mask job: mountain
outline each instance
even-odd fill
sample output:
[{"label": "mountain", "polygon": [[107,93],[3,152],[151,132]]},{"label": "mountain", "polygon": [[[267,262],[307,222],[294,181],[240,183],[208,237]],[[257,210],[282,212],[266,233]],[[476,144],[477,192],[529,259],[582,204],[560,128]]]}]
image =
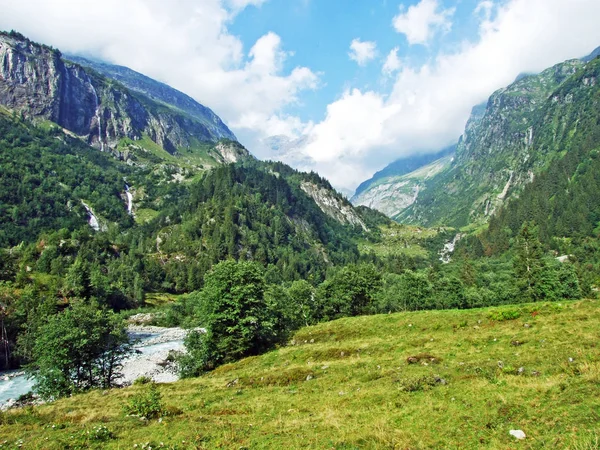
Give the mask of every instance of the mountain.
[{"label": "mountain", "polygon": [[197,102],[187,95],[169,86],[123,66],[109,64],[75,55],[67,55],[68,60],[72,61],[84,67],[88,67],[108,78],[118,81],[132,91],[138,92],[154,100],[179,109],[201,122],[209,132],[212,140],[217,141],[221,139],[236,141],[236,137],[213,111]]},{"label": "mountain", "polygon": [[400,159],[392,163],[374,175],[371,179],[364,182],[358,187],[351,201],[355,205],[361,205],[376,209],[389,217],[394,218],[415,201],[423,183],[448,168],[452,161],[456,146],[451,146],[438,153],[427,155],[418,155]]},{"label": "mountain", "polygon": [[600,56],[600,46],[593,51],[593,52],[587,56],[581,59],[582,61],[587,63]]},{"label": "mountain", "polygon": [[511,240],[518,235],[524,223],[535,224],[542,243],[560,255],[567,255],[571,258],[591,262],[582,273],[590,275],[600,267],[598,241],[600,230],[600,106],[600,58],[591,61],[555,91],[540,113],[537,141],[538,151],[555,152],[558,156],[524,188],[520,194],[502,207],[491,219],[488,227],[480,236],[486,254],[499,254],[509,248]]},{"label": "mountain", "polygon": [[[18,33],[0,33],[0,104],[17,111],[26,117],[53,122],[98,149],[112,152],[133,164],[156,160],[174,161],[173,156],[183,164],[199,168],[249,158],[249,153],[235,142],[223,138],[235,137],[211,111],[182,94],[123,68],[119,72],[125,74],[120,78],[136,88],[129,89],[117,79],[107,77],[89,68],[65,59],[58,50],[34,43]],[[170,98],[175,104],[166,103]]]},{"label": "mountain", "polygon": [[[451,161],[442,158],[430,167],[426,167],[436,155],[415,157],[399,160],[391,164],[360,185],[352,199],[353,204],[370,206],[401,222],[429,225],[439,225],[464,226],[470,223],[484,224],[508,199],[513,198],[539,173],[547,167],[550,161],[561,155],[560,148],[537,150],[537,128],[548,126],[540,116],[547,102],[551,101],[552,94],[570,78],[600,55],[600,47],[586,57],[561,63],[538,74],[520,74],[511,85],[494,93],[486,103],[474,107],[463,134],[455,147],[456,157]],[[564,118],[556,117],[554,128],[570,126],[562,122]]]},{"label": "mountain", "polygon": [[[579,83],[575,82],[589,68],[595,66],[596,61],[570,60],[552,67],[536,75],[527,75],[505,88],[499,90],[490,97],[482,117],[479,111],[474,111],[458,144],[455,159],[450,168],[427,181],[415,202],[395,218],[400,221],[426,225],[443,224],[460,227],[471,223],[480,224],[487,222],[494,212],[509,199],[518,196],[525,186],[549,166],[551,161],[562,156],[569,141],[569,135],[577,131],[577,121],[586,113],[578,108],[596,94],[598,89],[594,76],[586,78]],[[566,87],[570,92],[564,93]]]},{"label": "mountain", "polygon": [[456,149],[455,144],[439,152],[430,154],[420,155],[413,155],[401,158],[391,163],[383,169],[375,173],[370,179],[363,182],[357,187],[354,196],[357,197],[361,194],[366,191],[380,179],[392,177],[399,177],[414,171],[433,162],[446,156],[454,153]]}]

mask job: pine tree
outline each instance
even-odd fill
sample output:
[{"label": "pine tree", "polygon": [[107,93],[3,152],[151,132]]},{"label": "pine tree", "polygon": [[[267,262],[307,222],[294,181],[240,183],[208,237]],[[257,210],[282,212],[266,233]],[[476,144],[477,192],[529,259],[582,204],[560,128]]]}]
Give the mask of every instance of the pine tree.
[{"label": "pine tree", "polygon": [[527,222],[522,228],[517,238],[516,245],[516,255],[514,259],[514,268],[519,287],[527,300],[540,300],[543,294],[541,290],[543,282],[543,275],[545,270],[544,253],[540,242],[537,236],[537,229]]}]

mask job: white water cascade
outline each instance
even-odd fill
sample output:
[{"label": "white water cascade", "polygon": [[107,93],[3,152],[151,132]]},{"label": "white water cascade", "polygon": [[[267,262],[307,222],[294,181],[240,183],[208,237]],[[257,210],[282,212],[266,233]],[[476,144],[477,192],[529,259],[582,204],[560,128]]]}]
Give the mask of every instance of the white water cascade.
[{"label": "white water cascade", "polygon": [[443,248],[440,252],[440,256],[439,260],[444,264],[448,264],[451,260],[451,256],[455,249],[456,245],[465,235],[459,233],[450,241],[445,244]]},{"label": "white water cascade", "polygon": [[98,139],[101,147],[101,151],[104,151],[104,147],[102,131],[102,124],[100,110],[100,103],[99,98],[97,92],[94,87],[93,84],[90,83],[91,88],[94,94],[96,110],[95,108],[95,115],[98,125]]},{"label": "white water cascade", "polygon": [[129,187],[126,183],[125,185],[126,195],[127,196],[128,204],[127,206],[128,214],[131,215],[133,214],[133,196],[130,191]]},{"label": "white water cascade", "polygon": [[89,216],[89,220],[88,222],[91,227],[96,231],[100,231],[101,228],[99,222],[97,218],[94,214],[92,210],[87,204],[82,201],[82,203],[86,210]]}]

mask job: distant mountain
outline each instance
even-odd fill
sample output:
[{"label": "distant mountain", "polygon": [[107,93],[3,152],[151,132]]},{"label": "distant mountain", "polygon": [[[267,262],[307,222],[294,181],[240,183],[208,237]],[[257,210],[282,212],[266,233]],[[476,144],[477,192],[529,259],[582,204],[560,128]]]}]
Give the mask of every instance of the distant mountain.
[{"label": "distant mountain", "polygon": [[112,152],[133,164],[158,160],[174,162],[173,156],[184,164],[198,168],[208,167],[249,157],[249,153],[234,141],[235,137],[214,113],[183,94],[127,69],[103,66],[104,72],[120,73],[120,80],[110,78],[90,68],[65,59],[58,50],[35,43],[16,32],[6,33],[0,34],[0,105],[18,111],[26,117],[50,121],[69,131],[97,149]]},{"label": "distant mountain", "polygon": [[355,192],[354,196],[357,197],[380,179],[391,177],[396,177],[404,175],[414,171],[430,163],[455,152],[456,146],[454,145],[436,153],[413,155],[401,158],[391,163],[383,169],[375,173],[370,179],[365,181],[358,186]]},{"label": "distant mountain", "polygon": [[375,174],[373,178],[361,184],[351,199],[352,203],[357,206],[366,206],[377,210],[394,219],[416,200],[422,187],[425,182],[448,168],[452,162],[456,146],[452,146],[438,153],[431,155],[423,155],[401,159],[391,164],[381,171]]},{"label": "distant mountain", "polygon": [[581,59],[584,62],[589,62],[596,58],[600,57],[600,47],[597,47],[591,54]]}]

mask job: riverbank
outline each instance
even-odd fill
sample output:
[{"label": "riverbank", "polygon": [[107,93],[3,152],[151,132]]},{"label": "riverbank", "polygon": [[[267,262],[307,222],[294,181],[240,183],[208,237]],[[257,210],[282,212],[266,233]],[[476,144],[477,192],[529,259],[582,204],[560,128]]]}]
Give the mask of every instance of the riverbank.
[{"label": "riverbank", "polygon": [[[134,348],[131,354],[123,363],[122,371],[123,375],[118,381],[119,385],[126,386],[131,384],[140,377],[147,377],[158,383],[170,383],[179,380],[176,364],[173,357],[175,352],[185,352],[184,339],[189,331],[181,328],[166,328],[142,325],[129,325],[128,332],[134,344]],[[9,372],[0,372],[0,410],[9,408],[15,404],[17,398],[30,392],[33,386],[33,380],[28,379],[24,371],[11,371]]]}]

